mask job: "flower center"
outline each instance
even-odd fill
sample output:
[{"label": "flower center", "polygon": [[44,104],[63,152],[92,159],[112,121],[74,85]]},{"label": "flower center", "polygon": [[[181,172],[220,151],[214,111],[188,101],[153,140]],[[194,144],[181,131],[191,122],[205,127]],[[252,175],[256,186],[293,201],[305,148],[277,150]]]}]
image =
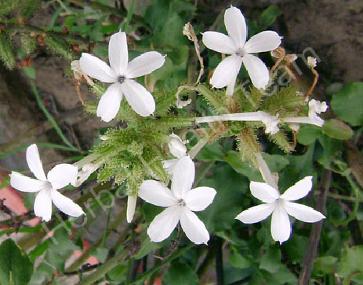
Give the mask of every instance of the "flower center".
[{"label": "flower center", "polygon": [[126,79],[124,75],[123,77],[122,75],[118,77],[117,80],[120,84],[124,83],[125,79]]},{"label": "flower center", "polygon": [[179,199],[177,202],[177,205],[181,207],[185,207],[186,205],[185,201],[183,199]]},{"label": "flower center", "polygon": [[246,53],[243,48],[240,48],[236,51],[236,55],[242,57],[246,54]]}]

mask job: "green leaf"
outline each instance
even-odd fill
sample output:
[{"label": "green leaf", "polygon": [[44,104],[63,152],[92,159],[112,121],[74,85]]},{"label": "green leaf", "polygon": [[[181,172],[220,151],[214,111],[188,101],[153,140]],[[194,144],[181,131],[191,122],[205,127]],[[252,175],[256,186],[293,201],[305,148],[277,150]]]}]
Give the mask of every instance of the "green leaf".
[{"label": "green leaf", "polygon": [[128,275],[128,268],[127,264],[120,264],[112,269],[107,275],[112,281],[119,281],[117,282],[125,281]]},{"label": "green leaf", "polygon": [[301,127],[300,127],[299,131],[297,135],[297,141],[301,144],[305,145],[309,145],[315,142],[321,134],[321,128],[311,125],[305,125]]},{"label": "green leaf", "polygon": [[246,162],[242,161],[239,153],[235,151],[230,151],[226,154],[225,159],[225,161],[237,172],[245,176],[250,180],[255,181],[262,181],[262,177],[258,170]]},{"label": "green leaf", "polygon": [[0,285],[26,285],[29,281],[33,272],[33,266],[27,255],[17,246],[13,240],[9,239],[0,244]]},{"label": "green leaf", "polygon": [[323,133],[332,138],[334,138],[340,140],[346,140],[350,139],[353,135],[353,130],[346,124],[339,120],[335,119],[331,119],[327,121],[326,120],[322,128]]},{"label": "green leaf", "polygon": [[142,258],[147,255],[151,252],[161,247],[162,246],[158,243],[151,242],[149,238],[148,237],[144,239],[139,250],[133,257],[134,258],[137,260]]},{"label": "green leaf", "polygon": [[196,284],[195,285],[199,284],[198,279],[198,277],[196,273],[189,265],[181,263],[177,261],[173,262],[168,271],[165,275],[164,278],[164,284],[173,285],[186,285],[184,284],[192,285]]},{"label": "green leaf", "polygon": [[235,247],[232,247],[232,250],[229,257],[229,261],[232,266],[236,268],[243,269],[251,267],[252,264],[250,260],[245,257],[241,255]]},{"label": "green leaf", "polygon": [[[338,274],[345,279],[343,284],[350,284],[351,279],[352,280],[359,279],[363,282],[363,269],[362,265],[363,255],[363,245],[358,245],[360,246],[355,246],[348,248],[345,249],[341,258],[339,265]],[[359,284],[363,284],[363,283],[357,283]]]},{"label": "green leaf", "polygon": [[317,274],[334,274],[336,270],[338,258],[337,258],[333,256],[323,256],[315,259],[314,264],[314,273]]},{"label": "green leaf", "polygon": [[259,267],[271,273],[275,273],[278,272],[278,271],[281,266],[281,254],[280,249],[276,247],[273,247],[268,249],[265,255],[261,258],[260,265]]},{"label": "green leaf", "polygon": [[222,147],[218,142],[215,142],[215,143],[207,145],[201,150],[197,156],[197,159],[203,161],[223,161],[224,159],[224,155]]},{"label": "green leaf", "polygon": [[231,223],[241,210],[243,198],[248,189],[248,184],[246,180],[225,163],[219,163],[211,170],[212,174],[206,178],[201,180],[197,185],[213,187],[218,192],[212,204],[203,212],[199,212],[198,215],[205,223],[209,231],[222,231],[226,229],[230,229],[232,227],[232,223]]},{"label": "green leaf", "polygon": [[331,106],[333,110],[339,118],[353,126],[359,126],[363,124],[363,82],[356,82],[350,83],[345,85],[340,91],[333,95],[331,102]]},{"label": "green leaf", "polygon": [[281,155],[275,155],[277,154],[272,155],[267,153],[262,153],[262,155],[264,159],[272,172],[278,172],[285,168],[289,163],[289,160],[283,156]]},{"label": "green leaf", "polygon": [[263,11],[259,18],[259,25],[261,29],[262,30],[263,30],[269,27],[276,21],[277,17],[281,15],[282,13],[280,9],[275,5],[271,5]]}]

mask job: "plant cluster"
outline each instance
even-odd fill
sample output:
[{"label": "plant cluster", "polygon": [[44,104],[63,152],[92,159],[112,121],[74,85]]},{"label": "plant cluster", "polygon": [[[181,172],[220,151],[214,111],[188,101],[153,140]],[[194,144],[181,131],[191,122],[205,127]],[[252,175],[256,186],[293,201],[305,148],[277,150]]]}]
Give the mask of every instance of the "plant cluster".
[{"label": "plant cluster", "polygon": [[[260,30],[255,22],[251,22],[252,36],[248,38],[249,33],[244,16],[238,8],[231,6],[222,14],[227,34],[204,30],[199,37],[190,23],[184,24],[182,20],[194,7],[175,0],[168,4],[155,0],[162,11],[150,8],[143,18],[133,17],[133,5],[129,10],[122,25],[110,25],[108,45],[94,51],[99,57],[87,52],[74,55],[86,41],[64,33],[55,25],[48,31],[21,23],[20,19],[30,17],[40,1],[8,1],[0,6],[0,59],[10,69],[18,64],[33,81],[36,72],[25,63],[29,55],[44,47],[69,60],[77,91],[87,112],[111,126],[101,130],[93,149],[72,164],[60,163],[45,175],[37,146],[33,144],[26,149],[27,164],[35,179],[14,171],[10,174],[10,185],[21,192],[35,192],[34,215],[51,225],[52,203],[64,214],[73,218],[64,217],[66,225],[77,235],[77,221],[90,214],[82,198],[75,202],[57,190],[67,187],[76,192],[94,178],[97,182],[98,191],[104,190],[127,199],[127,209],[114,222],[126,221],[141,227],[133,230],[130,226],[118,241],[130,243],[134,240],[142,243],[134,252],[125,245],[110,253],[105,245],[106,231],[100,248],[96,242],[94,253],[102,260],[101,249],[107,251],[98,268],[80,283],[93,284],[104,277],[113,284],[125,284],[126,258],[141,259],[158,249],[164,254],[163,262],[138,277],[135,284],[148,280],[168,261],[173,261],[169,274],[165,276],[166,284],[187,284],[174,281],[185,273],[188,284],[197,284],[197,277],[191,266],[197,263],[201,250],[185,241],[181,229],[193,244],[216,246],[223,241],[228,247],[230,271],[239,276],[245,274],[240,284],[260,284],[271,279],[273,284],[297,284],[296,264],[302,264],[302,273],[306,269],[302,263],[307,228],[302,228],[297,220],[309,223],[321,222],[311,231],[320,236],[322,219],[342,215],[335,203],[326,212],[325,205],[333,171],[346,179],[340,185],[349,185],[355,192],[353,212],[347,220],[354,221],[359,211],[360,190],[341,154],[341,142],[352,138],[353,130],[346,123],[358,128],[362,123],[362,113],[354,106],[351,116],[339,94],[329,104],[311,98],[318,78],[316,56],[307,57],[306,66],[313,77],[311,87],[302,88],[293,70],[297,55],[286,53],[280,35],[273,31],[260,31],[271,24],[267,17],[277,18],[276,7],[268,8],[260,20]],[[338,262],[334,255],[329,255],[329,244],[324,244],[325,256],[315,260],[314,278],[323,279],[336,269]],[[146,47],[134,52],[130,47],[135,34],[130,27],[140,25],[144,20],[150,24],[153,39],[146,39]],[[80,30],[78,12],[70,10],[64,24],[70,31],[85,35],[92,41],[104,40],[97,30]],[[339,275],[346,280],[354,280],[352,274],[362,275],[362,270],[346,269],[354,254],[363,254],[361,246],[352,254],[350,247],[343,253],[346,263],[339,263]],[[46,261],[51,263],[55,248],[48,239],[33,250],[31,255],[34,260],[48,250]],[[53,231],[66,250],[64,254],[74,249],[64,231]],[[270,69],[256,54],[269,52],[275,62]],[[194,57],[192,76],[185,81],[185,60]],[[315,204],[313,192],[319,196],[316,209],[294,201],[309,195],[309,205]],[[86,84],[95,96],[91,99],[83,99],[80,89],[81,84]],[[98,9],[112,13],[105,5],[97,3],[85,16],[92,18]],[[332,107],[340,119],[324,120],[322,114]],[[281,262],[281,249],[274,244],[277,240],[282,248],[287,244],[286,256],[288,267]],[[310,270],[317,251],[317,243],[307,250],[312,251],[313,260],[304,259]],[[355,83],[344,88],[353,89],[352,96],[362,89],[362,83]],[[84,259],[72,266],[82,277]],[[326,233],[323,237],[323,244],[340,238]],[[10,39],[21,47],[19,54],[15,56]],[[270,217],[272,223],[263,222],[261,226],[249,226]],[[174,24],[179,35],[167,34]],[[292,236],[292,224],[299,229],[296,237]],[[257,205],[247,192],[264,203]],[[16,10],[16,22],[7,16]],[[288,78],[288,83],[281,86],[281,78]],[[38,274],[40,279],[50,279],[46,274]],[[189,55],[190,45],[194,48],[194,55]],[[64,138],[65,144],[72,150],[72,145]],[[165,208],[162,212],[149,204]],[[314,168],[313,161],[319,161],[319,167]],[[0,247],[17,247],[11,243]],[[97,17],[93,23],[106,20]],[[109,63],[101,60],[107,54]],[[196,253],[188,258],[187,251]],[[221,62],[216,52],[223,54]],[[300,247],[294,256],[294,246]],[[167,246],[171,239],[176,245]],[[302,274],[299,281],[307,282]],[[323,268],[328,264],[335,269]],[[231,274],[230,285],[235,281]],[[186,38],[179,38],[182,31]]]}]

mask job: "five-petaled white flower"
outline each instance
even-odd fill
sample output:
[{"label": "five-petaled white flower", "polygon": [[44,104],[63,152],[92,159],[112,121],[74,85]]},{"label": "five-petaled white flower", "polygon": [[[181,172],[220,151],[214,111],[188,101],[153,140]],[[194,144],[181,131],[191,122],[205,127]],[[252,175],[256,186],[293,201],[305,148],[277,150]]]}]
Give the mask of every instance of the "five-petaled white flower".
[{"label": "five-petaled white flower", "polygon": [[293,202],[306,196],[310,191],[312,187],[312,176],[307,176],[289,188],[281,196],[278,190],[266,183],[256,182],[251,181],[250,185],[251,195],[266,203],[252,207],[240,213],[236,218],[242,222],[248,224],[256,223],[265,219],[272,214],[271,225],[271,233],[274,240],[281,243],[289,239],[291,232],[291,226],[289,218],[289,215],[304,222],[313,223],[321,220],[325,218],[324,215],[310,207]]},{"label": "five-petaled white flower", "polygon": [[215,196],[216,192],[213,188],[207,187],[199,187],[191,189],[194,181],[195,171],[195,165],[189,156],[185,156],[178,161],[174,168],[170,190],[161,182],[153,180],[147,180],[142,183],[139,192],[139,197],[149,203],[162,207],[167,208],[157,215],[151,223],[147,231],[150,238],[153,242],[159,242],[165,240],[172,232],[180,221],[181,226],[187,237],[196,244],[207,244],[209,238],[209,234],[204,224],[193,211],[201,211],[208,207],[212,202]]},{"label": "five-petaled white flower", "polygon": [[39,155],[37,145],[33,144],[26,149],[26,158],[29,169],[37,179],[34,179],[13,171],[10,175],[10,185],[17,190],[25,192],[38,192],[35,199],[34,206],[34,212],[36,216],[41,217],[43,221],[48,221],[51,219],[52,211],[52,201],[59,210],[68,215],[74,217],[79,217],[84,213],[81,207],[68,198],[57,191],[71,183],[76,183],[78,168],[70,164],[59,164],[49,171],[46,177]]},{"label": "five-petaled white flower", "polygon": [[224,21],[228,36],[218,32],[209,31],[203,33],[202,41],[206,47],[215,51],[225,54],[230,54],[216,68],[213,75],[210,80],[212,86],[218,88],[222,88],[227,86],[227,95],[233,95],[236,79],[242,64],[242,62],[247,70],[253,84],[256,88],[265,89],[269,81],[269,72],[265,64],[257,57],[251,54],[257,53],[271,51],[277,48],[281,42],[280,36],[275,31],[267,31],[261,32],[253,36],[246,43],[247,33],[247,28],[244,16],[238,8],[232,7],[225,10]]},{"label": "five-petaled white flower", "polygon": [[178,161],[183,157],[187,155],[187,149],[184,143],[180,137],[173,133],[169,135],[169,139],[168,146],[170,153],[175,157],[174,159],[164,160],[163,162],[163,166],[166,171],[170,174],[172,174],[175,166]]},{"label": "five-petaled white flower", "polygon": [[120,31],[111,36],[108,49],[110,66],[98,58],[88,53],[83,53],[80,59],[80,65],[82,72],[93,78],[106,83],[112,83],[107,89],[101,98],[97,108],[97,114],[103,121],[108,122],[115,118],[118,112],[123,95],[127,101],[134,111],[140,115],[145,117],[151,115],[155,110],[155,102],[153,97],[149,91],[143,86],[132,79],[148,74],[161,67],[165,61],[165,57],[159,53],[154,51],[144,53],[128,62],[128,51],[126,34]]}]

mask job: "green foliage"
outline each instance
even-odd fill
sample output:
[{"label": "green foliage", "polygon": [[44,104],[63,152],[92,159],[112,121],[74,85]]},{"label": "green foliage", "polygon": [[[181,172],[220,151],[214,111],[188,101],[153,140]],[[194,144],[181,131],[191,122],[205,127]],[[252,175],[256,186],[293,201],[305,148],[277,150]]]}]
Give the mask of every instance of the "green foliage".
[{"label": "green foliage", "polygon": [[[146,50],[156,50],[167,55],[165,66],[140,80],[152,93],[156,102],[156,110],[152,116],[145,118],[136,114],[124,98],[116,120],[119,124],[101,130],[102,138],[91,150],[102,165],[95,176],[100,183],[94,191],[105,189],[113,195],[116,189],[132,195],[136,194],[143,179],[157,179],[168,184],[170,178],[162,167],[163,160],[172,158],[167,147],[168,137],[172,131],[184,135],[197,134],[199,138],[191,138],[187,148],[193,148],[195,141],[209,142],[197,155],[196,186],[209,186],[218,190],[215,200],[206,210],[197,214],[205,224],[211,236],[209,246],[183,247],[186,238],[176,233],[163,243],[153,243],[146,235],[146,228],[160,209],[138,201],[143,220],[136,218],[128,228],[118,216],[120,227],[106,227],[101,243],[87,237],[93,248],[88,252],[104,264],[90,273],[102,275],[89,279],[92,285],[99,281],[114,284],[140,284],[152,281],[157,275],[166,284],[197,284],[204,282],[205,276],[201,267],[215,264],[215,251],[223,249],[225,284],[296,284],[309,241],[310,226],[299,222],[294,223],[294,232],[290,240],[279,246],[271,239],[269,219],[257,225],[246,225],[234,220],[241,211],[258,203],[249,193],[249,181],[263,181],[255,160],[256,153],[261,153],[271,171],[279,174],[279,186],[281,192],[306,175],[314,175],[314,187],[305,202],[312,206],[321,190],[322,171],[333,171],[333,181],[327,196],[327,218],[323,225],[318,256],[315,260],[311,282],[333,285],[338,277],[345,284],[363,284],[361,265],[362,249],[354,240],[361,235],[362,212],[360,206],[362,195],[359,185],[359,150],[354,153],[353,163],[345,158],[352,156],[350,143],[359,148],[362,121],[362,82],[349,83],[332,96],[329,117],[322,128],[302,124],[296,134],[286,125],[280,126],[280,132],[266,136],[262,122],[229,122],[195,125],[195,116],[262,111],[281,117],[307,116],[307,105],[294,82],[288,86],[262,92],[256,88],[244,89],[237,85],[233,96],[227,97],[224,90],[211,88],[207,81],[221,57],[202,50],[206,71],[201,84],[196,85],[193,75],[198,73],[199,67],[196,63],[193,46],[182,34],[183,25],[190,20],[194,24],[197,36],[212,25],[222,28],[223,17],[217,18],[216,23],[205,25],[200,20],[204,5],[208,6],[211,2],[152,0],[150,4],[135,0],[135,7],[113,7],[115,1],[52,1],[45,5],[53,14],[47,26],[37,27],[28,26],[31,15],[40,7],[40,0],[18,1],[2,0],[0,4],[0,23],[6,20],[0,34],[0,58],[9,69],[16,66],[15,49],[20,42],[21,51],[16,54],[20,61],[24,55],[35,59],[38,51],[36,41],[50,51],[49,56],[55,55],[70,60],[79,56],[71,49],[90,52],[102,58],[107,58],[107,41],[110,35],[120,29],[127,32],[131,59]],[[43,240],[28,251],[28,257],[10,239],[0,245],[0,272],[1,284],[62,284],[66,269],[65,262],[81,245],[85,237],[79,226],[70,232],[63,229],[54,230],[54,239]],[[248,19],[250,35],[270,27],[282,13],[277,6],[271,5],[260,14],[256,21]],[[95,81],[91,89],[97,99],[87,103],[86,109],[92,114],[96,114],[96,104],[108,85]],[[65,145],[57,148],[68,151],[78,151],[69,142],[53,117],[49,120]],[[183,109],[176,108],[176,95],[180,90],[179,97],[192,99],[192,103]],[[71,220],[58,220],[46,225],[55,227],[72,226]],[[25,236],[42,231],[39,226],[34,228],[20,227]],[[49,119],[48,112],[37,91],[33,88],[38,104]],[[82,190],[82,204],[91,196],[86,184]],[[35,69],[31,66],[23,70],[35,79]],[[74,267],[75,272],[84,268],[85,259]],[[212,8],[206,17],[218,16]],[[114,235],[119,239],[114,247],[109,245],[114,239]],[[32,263],[38,261],[31,279]],[[118,260],[114,258],[125,252],[125,258]],[[93,198],[92,209],[100,207]],[[143,266],[145,273],[133,272]],[[123,195],[116,203],[123,205]],[[19,283],[9,278],[23,278]],[[14,261],[22,263],[17,268]],[[136,273],[136,280],[129,280]]]},{"label": "green foliage", "polygon": [[271,5],[265,9],[261,14],[258,20],[258,23],[261,29],[264,30],[271,26],[276,20],[278,16],[280,16],[282,13],[278,6],[274,5]]},{"label": "green foliage", "polygon": [[28,257],[16,244],[13,240],[7,238],[0,246],[0,283],[3,285],[27,285],[31,277],[33,271],[33,267]]},{"label": "green foliage", "polygon": [[20,36],[20,40],[21,46],[24,51],[26,55],[28,55],[35,51],[36,47],[36,42],[35,38],[30,35],[26,33],[22,33]]},{"label": "green foliage", "polygon": [[51,52],[57,55],[64,57],[66,59],[71,60],[74,58],[69,50],[69,47],[64,40],[57,38],[51,35],[47,35],[45,38],[45,43]]},{"label": "green foliage", "polygon": [[299,143],[305,145],[309,145],[313,143],[317,140],[317,138],[321,136],[321,129],[318,127],[310,125],[300,127],[298,132],[297,139]]},{"label": "green foliage", "polygon": [[333,94],[331,104],[333,110],[339,118],[353,126],[359,126],[363,124],[363,107],[362,109],[363,103],[363,82],[354,82],[345,85],[342,89],[335,94]]},{"label": "green foliage", "polygon": [[2,0],[0,3],[0,17],[14,12],[24,17],[28,17],[32,16],[34,12],[38,9],[39,9],[41,2],[40,0],[28,0],[24,1],[20,0]]},{"label": "green foliage", "polygon": [[15,67],[16,63],[16,61],[15,56],[13,52],[13,48],[10,39],[9,41],[9,37],[4,31],[0,31],[0,58],[1,60],[8,69],[12,69]]},{"label": "green foliage", "polygon": [[289,153],[293,151],[294,149],[294,147],[291,142],[290,142],[286,133],[283,129],[279,129],[281,130],[275,134],[269,134],[268,138],[269,138],[270,141],[277,145],[280,149],[286,153]]},{"label": "green foliage", "polygon": [[195,271],[188,265],[177,261],[172,263],[164,277],[164,280],[165,284],[176,285],[182,285],[186,284],[195,285],[199,284],[199,282],[198,277]]},{"label": "green foliage", "polygon": [[339,264],[338,274],[345,279],[343,284],[352,284],[351,282],[355,282],[353,284],[363,284],[363,270],[361,262],[363,258],[363,246],[358,246],[353,247],[349,248],[346,248],[343,253],[342,258]]},{"label": "green foliage", "polygon": [[298,94],[296,86],[292,85],[280,89],[277,93],[270,96],[266,98],[262,104],[261,109],[273,115],[277,114],[281,117],[288,117],[295,116],[301,113],[305,105],[304,98],[302,95]]},{"label": "green foliage", "polygon": [[331,119],[327,121],[326,120],[322,128],[322,132],[330,137],[340,140],[346,140],[350,139],[353,135],[353,130],[347,125],[341,121],[336,119]]}]

